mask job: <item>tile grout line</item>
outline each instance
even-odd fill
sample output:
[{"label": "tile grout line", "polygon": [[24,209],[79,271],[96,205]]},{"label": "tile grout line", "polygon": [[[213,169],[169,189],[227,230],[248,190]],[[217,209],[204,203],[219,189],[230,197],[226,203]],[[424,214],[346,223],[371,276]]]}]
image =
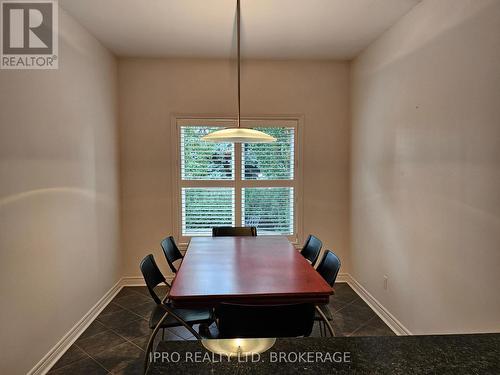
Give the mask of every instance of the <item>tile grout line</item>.
[{"label": "tile grout line", "polygon": [[[73,345],[77,346],[80,349],[86,354],[101,367],[106,370],[109,375],[112,372],[109,370],[95,358],[87,352],[82,348],[76,344]],[[129,340],[117,333],[113,330],[109,328],[108,327],[109,330],[118,336],[124,339],[125,341],[130,343],[137,347],[142,351],[144,351],[143,350]],[[120,343],[104,350],[103,351],[103,352],[107,350],[123,344],[125,343]]]},{"label": "tile grout line", "polygon": [[[107,371],[109,375],[112,372],[109,370],[95,358],[87,352],[82,348],[76,344],[73,344],[76,346],[80,349],[85,353],[101,367]],[[122,336],[117,333],[111,329],[107,328],[111,331],[117,335],[125,340],[125,341],[130,343],[137,347],[142,351],[144,351],[143,350],[129,340]],[[114,346],[103,351],[103,352],[107,350],[123,344],[125,343],[121,343]]]},{"label": "tile grout line", "polygon": [[[144,350],[134,343],[121,335],[98,320],[99,316],[93,321],[98,321],[102,325],[108,330],[112,332],[126,341],[132,344],[144,352]],[[75,342],[73,345],[84,352],[87,356],[95,362],[109,374],[111,372],[103,366],[99,361],[92,356]],[[130,322],[131,323],[140,320],[146,320],[145,318],[128,309],[120,304],[116,303],[111,300],[106,307],[113,303],[123,309],[141,318]],[[79,361],[86,358],[81,358],[57,369],[56,370],[62,369]],[[105,332],[100,332],[85,338],[85,339],[93,337]],[[145,294],[131,290],[134,294],[143,295]],[[113,312],[108,313],[103,315],[113,314]],[[113,347],[123,344],[123,342],[114,346]],[[110,349],[109,347],[105,350]],[[51,369],[49,372],[53,370]]]},{"label": "tile grout line", "polygon": [[[113,302],[114,298],[112,301],[110,301],[108,305],[112,303],[133,314],[141,318],[136,320],[135,320],[127,324],[128,325],[140,320],[146,320],[146,318],[138,314],[124,306],[119,304],[120,303]],[[126,341],[130,343],[138,348],[144,353],[144,349],[143,349],[133,342],[127,338],[123,336],[117,332],[113,328],[105,327],[107,328],[112,332]],[[129,290],[133,293],[138,295],[145,296],[145,294],[143,293],[137,292],[134,290]],[[125,288],[129,288],[126,286],[122,287]],[[136,339],[138,338],[140,337],[136,337]],[[146,304],[147,302],[143,303]],[[96,320],[98,319],[97,317]]]},{"label": "tile grout line", "polygon": [[91,359],[95,362],[109,374],[111,373],[108,369],[103,366],[102,364],[89,354],[87,353]]},{"label": "tile grout line", "polygon": [[[104,367],[101,363],[94,358],[86,351],[82,348],[76,344],[74,342],[73,346],[74,345],[79,349],[83,351],[89,358],[99,365],[99,367],[103,368],[109,375],[110,371]],[[69,364],[58,369],[56,370],[63,369],[70,365],[72,365],[86,358],[82,358],[82,359],[75,361]]]},{"label": "tile grout line", "polygon": [[[113,300],[109,303],[113,303],[127,311],[128,311],[135,315],[140,317],[143,320],[147,320],[145,317],[141,316],[128,308],[115,302],[114,303]],[[138,347],[143,351],[145,351],[144,350],[130,340],[129,340],[118,333],[114,330],[114,329],[106,327],[109,329],[114,333]],[[168,331],[172,334],[178,338],[183,341],[187,341],[184,338],[171,331]],[[130,291],[134,293],[143,296],[146,294],[133,290]],[[124,288],[129,288],[126,286],[124,286]],[[142,304],[145,304],[149,302],[146,302]],[[136,322],[134,321],[129,324]],[[136,337],[136,339],[138,338],[140,337]],[[141,319],[136,319],[139,320]]]},{"label": "tile grout line", "polygon": [[[374,315],[351,332],[346,334],[347,335],[344,336],[349,337],[356,332],[365,326],[377,316],[377,315],[370,307],[370,309]],[[356,293],[356,297],[354,299],[337,310],[333,312],[333,316],[334,315],[340,312],[347,307],[350,306],[356,302],[357,298],[362,298],[355,292]]]},{"label": "tile grout line", "polygon": [[369,319],[365,322],[363,323],[357,328],[346,336],[350,336],[361,329],[362,328],[366,326],[373,320],[378,316],[375,313],[374,316]]},{"label": "tile grout line", "polygon": [[[138,348],[141,352],[145,353],[145,350],[131,340],[130,340],[119,333],[115,331],[116,330],[111,328],[105,327],[107,328],[112,332],[123,339],[127,342],[133,345]],[[134,322],[141,320],[147,320],[142,316],[141,316],[133,311],[124,306],[112,301],[109,303],[113,303],[127,311],[128,311],[135,315],[140,317],[141,318],[129,323],[131,324]],[[183,341],[187,340],[183,338],[171,331],[169,331],[169,332]],[[145,294],[132,290],[130,291],[136,294],[144,296]],[[93,359],[97,362],[99,362],[97,360],[91,357]],[[134,338],[137,339],[141,337],[139,337]],[[119,344],[115,346],[122,345],[120,344]],[[99,364],[104,368],[100,363]],[[147,302],[143,303],[146,304]],[[147,336],[150,337],[150,335]]]},{"label": "tile grout line", "polygon": [[336,310],[332,313],[334,314],[341,311],[342,310],[346,307],[351,305],[352,304],[356,301],[356,298],[353,299],[353,300],[347,303],[343,306],[337,310]]},{"label": "tile grout line", "polygon": [[[147,319],[126,307],[112,300],[109,304],[113,303],[114,304],[127,311],[139,317],[140,319],[135,320],[127,324],[128,325],[140,320],[144,320],[147,321]],[[112,332],[138,348],[142,351],[144,352],[144,349],[142,348],[131,340],[125,337],[119,333],[114,330],[116,329],[107,327],[102,323],[100,324],[102,324],[108,329]],[[134,290],[130,290],[132,293],[143,296],[147,296],[144,293],[138,292]],[[183,341],[187,340],[183,338],[171,331],[168,331],[172,334],[178,338]],[[137,337],[133,339],[137,339],[141,337]],[[128,288],[126,285],[124,288]],[[145,304],[149,302],[146,302],[142,304]],[[113,312],[109,313],[110,314]],[[97,317],[96,320],[98,319]]]}]

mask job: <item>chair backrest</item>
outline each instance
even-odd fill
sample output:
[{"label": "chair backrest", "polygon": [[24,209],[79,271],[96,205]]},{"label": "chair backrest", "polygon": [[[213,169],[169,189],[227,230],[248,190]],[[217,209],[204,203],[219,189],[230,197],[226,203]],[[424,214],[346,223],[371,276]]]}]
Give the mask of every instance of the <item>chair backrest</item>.
[{"label": "chair backrest", "polygon": [[173,273],[178,272],[173,263],[174,261],[184,258],[177,246],[173,237],[169,236],[161,241],[161,246],[167,262],[169,266]]},{"label": "chair backrest", "polygon": [[257,236],[257,230],[255,226],[247,227],[238,227],[223,226],[219,227],[212,227],[212,237],[237,236]]},{"label": "chair backrest", "polygon": [[257,338],[280,337],[287,337],[310,336],[314,322],[315,309],[313,304],[273,305],[264,306],[231,304],[223,303],[216,308],[216,315],[219,320],[218,328],[220,334],[220,338]]},{"label": "chair backrest", "polygon": [[340,260],[334,252],[327,250],[324,255],[321,261],[316,269],[317,271],[324,279],[332,288],[334,284],[341,266]]},{"label": "chair backrest", "polygon": [[161,304],[161,300],[153,289],[161,283],[166,283],[166,280],[158,267],[152,254],[149,254],[141,261],[140,266],[141,272],[144,278],[147,287],[152,297],[157,304]]},{"label": "chair backrest", "polygon": [[308,260],[313,264],[315,263],[320,253],[322,246],[322,242],[318,238],[313,235],[309,235],[301,251],[301,254]]}]

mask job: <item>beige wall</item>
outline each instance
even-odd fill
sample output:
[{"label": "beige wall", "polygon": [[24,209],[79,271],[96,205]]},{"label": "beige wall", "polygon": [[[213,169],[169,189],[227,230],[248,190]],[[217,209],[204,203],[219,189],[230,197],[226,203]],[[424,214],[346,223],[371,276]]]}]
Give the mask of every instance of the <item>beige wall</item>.
[{"label": "beige wall", "polygon": [[[498,289],[498,275],[500,268],[500,2],[496,0],[442,0],[422,2],[355,60],[352,71],[352,274],[414,334],[438,333],[500,331],[500,299]],[[383,289],[383,274],[389,277],[388,291]]]},{"label": "beige wall", "polygon": [[[138,276],[140,259],[150,251],[162,259],[159,243],[163,237],[172,233],[172,179],[176,172],[171,169],[171,114],[234,114],[236,109],[236,67],[233,61],[214,60],[119,59],[119,82],[121,140],[122,224],[125,276]],[[304,190],[304,233],[313,232],[323,239],[326,246],[337,251],[344,262],[344,272],[348,267],[348,217],[349,203],[348,186],[349,162],[349,69],[347,63],[313,62],[245,61],[242,67],[242,115],[304,114]],[[159,262],[165,272],[164,262]]]},{"label": "beige wall", "polygon": [[118,181],[116,97],[116,60],[104,48],[60,9],[60,54],[59,71],[0,71],[0,285],[1,289],[0,330],[0,374],[23,374],[33,367],[118,280],[120,275],[118,191]]}]

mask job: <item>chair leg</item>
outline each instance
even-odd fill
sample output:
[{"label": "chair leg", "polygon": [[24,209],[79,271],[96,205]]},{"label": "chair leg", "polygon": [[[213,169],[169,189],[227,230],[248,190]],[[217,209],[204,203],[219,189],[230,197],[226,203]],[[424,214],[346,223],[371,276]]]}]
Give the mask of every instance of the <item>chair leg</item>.
[{"label": "chair leg", "polygon": [[146,374],[149,366],[149,353],[151,349],[154,342],[155,337],[159,330],[162,324],[165,320],[169,314],[183,326],[187,329],[199,340],[202,337],[198,333],[182,319],[176,314],[168,307],[164,305],[162,305],[166,312],[160,320],[154,329],[149,340],[148,344],[146,348],[145,356],[144,369],[144,374]]},{"label": "chair leg", "polygon": [[333,328],[328,320],[321,309],[316,305],[315,307],[318,312],[322,318],[328,329],[332,337],[336,336],[335,335]]},{"label": "chair leg", "polygon": [[149,354],[154,343],[155,338],[163,322],[167,317],[169,313],[168,310],[161,319],[153,330],[148,342],[145,353],[144,372],[144,374],[146,374],[149,366]]}]

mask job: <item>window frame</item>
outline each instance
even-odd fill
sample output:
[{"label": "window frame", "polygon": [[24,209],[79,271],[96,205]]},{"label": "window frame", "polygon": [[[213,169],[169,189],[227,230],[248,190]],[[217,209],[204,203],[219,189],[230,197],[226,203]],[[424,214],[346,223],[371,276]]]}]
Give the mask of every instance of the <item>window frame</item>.
[{"label": "window frame", "polygon": [[294,233],[286,237],[294,244],[301,243],[303,238],[302,199],[302,138],[303,115],[279,116],[263,116],[241,117],[241,127],[295,127],[294,142],[294,180],[242,180],[242,149],[241,144],[235,144],[234,155],[234,180],[182,180],[181,175],[180,135],[182,126],[218,126],[223,128],[236,127],[237,123],[233,116],[195,115],[173,115],[171,119],[172,181],[172,216],[173,232],[182,248],[186,248],[191,236],[182,236],[182,199],[181,188],[186,187],[235,187],[235,222],[237,226],[241,225],[242,211],[242,188],[263,187],[294,187]]}]

